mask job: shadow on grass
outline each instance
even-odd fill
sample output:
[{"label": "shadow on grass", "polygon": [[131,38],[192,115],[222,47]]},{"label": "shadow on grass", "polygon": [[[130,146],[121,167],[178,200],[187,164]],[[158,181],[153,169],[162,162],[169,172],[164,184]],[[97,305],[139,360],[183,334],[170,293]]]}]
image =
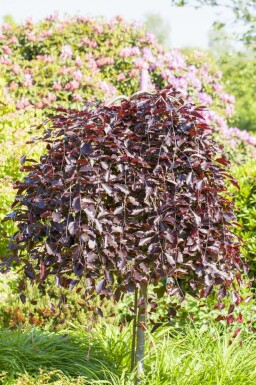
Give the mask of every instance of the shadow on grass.
[{"label": "shadow on grass", "polygon": [[41,369],[49,371],[59,371],[71,377],[77,377],[82,376],[89,380],[104,380],[104,372],[109,370],[113,373],[118,374],[118,369],[120,366],[120,362],[113,362],[113,356],[107,352],[106,347],[101,342],[94,339],[90,340],[90,335],[86,337],[84,333],[76,335],[71,331],[66,334],[43,332],[35,329],[27,330],[18,329],[14,331],[6,330],[0,331],[0,372],[4,372],[10,377],[14,378],[26,373],[33,375],[37,375]]}]

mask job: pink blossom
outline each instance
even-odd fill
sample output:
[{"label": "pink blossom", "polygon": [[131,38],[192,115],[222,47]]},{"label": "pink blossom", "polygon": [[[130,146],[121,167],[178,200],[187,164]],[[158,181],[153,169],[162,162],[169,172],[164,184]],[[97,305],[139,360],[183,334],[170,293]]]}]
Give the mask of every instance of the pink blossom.
[{"label": "pink blossom", "polygon": [[11,25],[8,23],[3,23],[1,27],[3,31],[10,32],[12,29]]},{"label": "pink blossom", "polygon": [[76,81],[81,82],[83,78],[83,74],[80,70],[76,70],[73,72],[73,76],[74,80],[78,80]]},{"label": "pink blossom", "polygon": [[80,85],[81,84],[77,81],[75,80],[71,80],[73,81],[66,83],[65,87],[64,88],[65,90],[69,90],[73,91],[74,90],[79,89]]},{"label": "pink blossom", "polygon": [[26,26],[32,26],[33,24],[32,18],[30,17],[25,20]]},{"label": "pink blossom", "polygon": [[82,45],[87,46],[91,48],[96,48],[98,45],[96,41],[94,40],[89,39],[87,36],[83,38],[81,42]]},{"label": "pink blossom", "polygon": [[156,38],[154,34],[150,32],[147,32],[146,35],[146,42],[149,44],[155,44],[156,42]]},{"label": "pink blossom", "polygon": [[97,34],[103,34],[104,32],[104,28],[103,26],[98,24],[94,24],[92,27],[93,32]]},{"label": "pink blossom", "polygon": [[12,53],[12,51],[8,46],[4,45],[2,47],[3,52],[8,55],[11,55]]},{"label": "pink blossom", "polygon": [[170,70],[171,69],[175,70],[184,69],[186,66],[185,59],[183,55],[177,50],[175,50],[170,53],[169,52],[164,54],[164,58]]},{"label": "pink blossom", "polygon": [[40,38],[44,38],[51,37],[53,33],[51,29],[50,30],[46,30],[41,32],[39,36]]},{"label": "pink blossom", "polygon": [[145,47],[142,49],[142,53],[143,59],[144,59],[149,62],[152,63],[156,62],[155,61],[155,58],[152,53],[151,49],[147,47]]},{"label": "pink blossom", "polygon": [[54,91],[58,91],[62,90],[62,86],[60,82],[54,82],[53,85],[53,87],[52,87]]},{"label": "pink blossom", "polygon": [[20,65],[16,63],[12,65],[11,70],[15,75],[17,75],[21,74],[22,71]]},{"label": "pink blossom", "polygon": [[107,65],[113,65],[114,63],[114,62],[113,58],[109,57],[103,57],[98,59],[97,58],[96,64],[98,65],[96,66],[100,68]]},{"label": "pink blossom", "polygon": [[76,57],[75,61],[75,65],[78,67],[82,67],[84,63],[83,63],[82,59],[78,56],[79,57]]},{"label": "pink blossom", "polygon": [[96,72],[97,72],[99,71],[97,65],[96,61],[92,58],[90,58],[87,64],[87,68],[92,70]]},{"label": "pink blossom", "polygon": [[208,106],[210,106],[213,102],[212,97],[208,94],[204,92],[200,92],[198,97],[200,102],[205,105]]},{"label": "pink blossom", "polygon": [[53,22],[57,21],[59,16],[58,17],[58,12],[53,12],[55,13],[51,14],[45,18],[47,21]]},{"label": "pink blossom", "polygon": [[69,67],[64,66],[59,70],[59,74],[65,75],[69,75],[73,73],[73,69]]},{"label": "pink blossom", "polygon": [[35,32],[30,31],[26,31],[25,33],[27,40],[31,42],[35,42],[36,41],[36,37],[34,33]]},{"label": "pink blossom", "polygon": [[16,36],[12,36],[9,40],[9,44],[18,44],[18,40]]},{"label": "pink blossom", "polygon": [[18,101],[16,105],[16,109],[20,110],[23,109],[28,108],[26,107],[30,106],[30,103],[28,99],[24,97],[19,101]]},{"label": "pink blossom", "polygon": [[54,63],[55,61],[55,59],[53,55],[45,54],[43,55],[37,55],[36,58],[37,60],[48,63]]},{"label": "pink blossom", "polygon": [[134,64],[136,68],[140,69],[140,70],[144,69],[148,69],[149,67],[148,63],[143,59],[141,58],[135,58],[133,61]]},{"label": "pink blossom", "polygon": [[98,86],[99,86],[99,87],[106,95],[106,97],[111,97],[116,95],[116,88],[112,85],[108,83],[105,81],[101,81]]},{"label": "pink blossom", "polygon": [[223,86],[219,83],[215,83],[212,85],[212,89],[216,92],[220,92],[223,88]]},{"label": "pink blossom", "polygon": [[124,81],[126,79],[126,75],[125,77],[124,73],[121,73],[117,75],[117,81]]},{"label": "pink blossom", "polygon": [[227,116],[232,116],[234,114],[235,110],[235,108],[233,104],[227,104],[225,107],[225,111]]},{"label": "pink blossom", "polygon": [[132,46],[134,47],[124,47],[120,50],[119,55],[123,58],[127,58],[132,56],[136,56],[140,55],[140,49],[136,46]]},{"label": "pink blossom", "polygon": [[73,96],[73,100],[77,102],[83,102],[83,98],[81,94],[74,94]]},{"label": "pink blossom", "polygon": [[9,89],[12,91],[17,89],[18,88],[18,84],[16,82],[12,81],[9,86]]},{"label": "pink blossom", "polygon": [[256,151],[255,149],[252,153],[252,157],[255,158],[256,158]]},{"label": "pink blossom", "polygon": [[50,92],[49,92],[47,96],[47,99],[49,102],[56,101],[57,98],[55,94]]},{"label": "pink blossom", "polygon": [[80,15],[76,16],[76,20],[79,22],[81,22],[85,24],[91,21],[92,20],[90,16],[78,16]]},{"label": "pink blossom", "polygon": [[131,25],[133,25],[131,26],[135,29],[139,29],[143,28],[143,23],[141,21],[135,20],[134,20]]},{"label": "pink blossom", "polygon": [[9,66],[12,64],[11,61],[11,59],[6,55],[2,55],[4,56],[0,56],[0,64],[6,65]]},{"label": "pink blossom", "polygon": [[37,109],[41,109],[45,108],[46,104],[45,106],[45,103],[41,102],[36,102],[38,103],[35,103],[34,107]]},{"label": "pink blossom", "polygon": [[227,94],[226,92],[221,92],[223,93],[219,94],[220,99],[225,102],[228,103],[233,104],[235,101],[235,97],[232,95]]},{"label": "pink blossom", "polygon": [[24,77],[24,79],[22,83],[23,86],[28,88],[32,87],[33,83],[33,79],[31,74],[25,74]]},{"label": "pink blossom", "polygon": [[70,60],[72,57],[73,52],[71,46],[69,45],[64,45],[61,50],[61,54],[60,56],[62,60]]},{"label": "pink blossom", "polygon": [[134,78],[138,77],[139,73],[139,70],[134,68],[129,72],[129,74],[130,78]]}]

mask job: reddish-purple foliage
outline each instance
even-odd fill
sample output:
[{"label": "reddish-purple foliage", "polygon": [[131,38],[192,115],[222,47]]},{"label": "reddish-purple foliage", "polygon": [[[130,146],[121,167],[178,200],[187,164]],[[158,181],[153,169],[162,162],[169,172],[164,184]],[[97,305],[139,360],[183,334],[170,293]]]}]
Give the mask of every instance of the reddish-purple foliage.
[{"label": "reddish-purple foliage", "polygon": [[[80,280],[86,286],[86,294],[95,292],[107,297],[114,294],[117,300],[122,292],[132,291],[135,284],[156,283],[162,278],[168,278],[167,291],[171,294],[178,294],[181,280],[189,292],[207,296],[216,284],[219,288],[218,294],[220,302],[230,287],[235,291],[234,280],[240,281],[242,265],[239,252],[239,243],[230,230],[234,224],[233,204],[227,195],[225,184],[226,177],[236,185],[236,181],[227,173],[228,162],[222,152],[222,148],[212,140],[210,127],[204,123],[200,112],[202,108],[183,101],[178,93],[166,89],[157,94],[140,93],[118,105],[97,107],[90,105],[83,111],[64,111],[51,119],[51,127],[45,132],[44,141],[48,143],[47,152],[38,163],[23,166],[23,170],[30,172],[24,180],[16,183],[17,194],[14,204],[17,208],[9,217],[17,223],[19,231],[14,235],[9,262],[13,260],[23,266],[27,277],[40,283],[50,274],[56,274],[58,285],[73,288]],[[22,163],[30,163],[23,158]]]}]

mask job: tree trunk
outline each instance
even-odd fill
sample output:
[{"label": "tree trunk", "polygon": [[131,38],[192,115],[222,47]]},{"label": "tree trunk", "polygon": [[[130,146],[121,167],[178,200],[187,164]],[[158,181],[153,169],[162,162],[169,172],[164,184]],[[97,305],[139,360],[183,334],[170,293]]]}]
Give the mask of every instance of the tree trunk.
[{"label": "tree trunk", "polygon": [[147,285],[141,285],[140,293],[139,297],[142,302],[138,307],[137,328],[136,332],[137,336],[135,359],[135,365],[137,373],[136,380],[136,384],[138,384],[141,380],[144,374],[144,363],[145,341],[146,320],[147,298]]}]

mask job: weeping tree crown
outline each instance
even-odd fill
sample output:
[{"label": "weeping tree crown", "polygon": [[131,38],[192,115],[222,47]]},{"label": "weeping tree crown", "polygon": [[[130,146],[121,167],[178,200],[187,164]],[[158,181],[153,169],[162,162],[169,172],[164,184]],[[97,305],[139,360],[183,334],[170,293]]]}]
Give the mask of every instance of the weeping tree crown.
[{"label": "weeping tree crown", "polygon": [[103,106],[87,105],[83,111],[62,111],[59,115],[52,118],[43,138],[47,145],[47,152],[38,163],[22,158],[23,170],[29,173],[24,180],[16,183],[17,195],[13,206],[16,210],[8,216],[17,223],[18,229],[10,246],[11,254],[8,263],[13,261],[23,266],[25,275],[39,284],[51,274],[57,276],[57,285],[72,288],[81,282],[85,287],[85,295],[96,293],[106,297],[114,296],[118,300],[121,294],[144,284],[155,283],[165,277],[167,282],[166,289],[169,294],[180,294],[180,282],[191,293],[207,296],[214,286],[218,286],[218,294],[220,303],[230,287],[237,302],[234,281],[240,282],[242,266],[239,251],[239,243],[231,231],[234,224],[233,203],[226,192],[225,179],[236,182],[227,172],[228,162],[222,152],[222,148],[211,139],[211,129],[204,121],[200,113],[203,108],[183,101],[179,93],[166,89],[156,94],[139,93],[117,105]]}]

